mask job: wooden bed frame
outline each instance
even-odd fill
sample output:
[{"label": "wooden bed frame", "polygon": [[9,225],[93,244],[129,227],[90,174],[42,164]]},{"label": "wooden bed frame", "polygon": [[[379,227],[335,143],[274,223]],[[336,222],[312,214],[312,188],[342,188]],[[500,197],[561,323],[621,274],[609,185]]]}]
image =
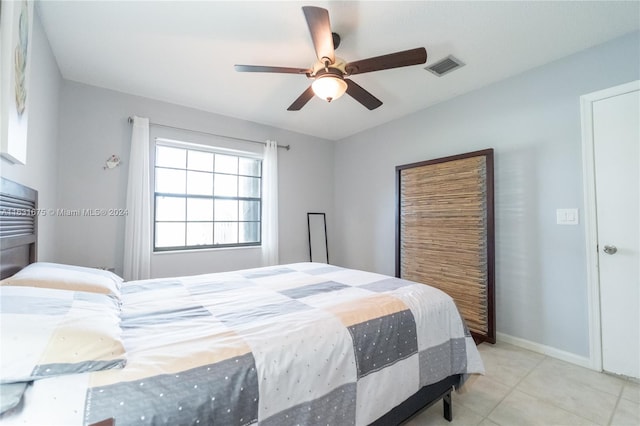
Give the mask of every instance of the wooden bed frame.
[{"label": "wooden bed frame", "polygon": [[[37,260],[37,241],[38,195],[37,191],[7,179],[1,177],[0,188],[0,275],[2,279],[11,276],[27,265]],[[402,403],[375,421],[372,425],[380,426],[397,425],[409,419],[421,411],[442,400],[444,408],[444,416],[447,420],[452,421],[451,390],[460,384],[461,375],[454,375],[434,384],[426,386]],[[107,419],[91,426],[105,426],[114,424],[113,419]]]}]

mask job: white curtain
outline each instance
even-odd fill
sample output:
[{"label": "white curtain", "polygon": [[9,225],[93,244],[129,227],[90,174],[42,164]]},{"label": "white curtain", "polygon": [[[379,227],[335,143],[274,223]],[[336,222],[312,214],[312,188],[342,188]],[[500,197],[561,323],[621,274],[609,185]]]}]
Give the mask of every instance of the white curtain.
[{"label": "white curtain", "polygon": [[132,131],[126,204],[128,211],[126,218],[124,246],[124,280],[131,280],[146,279],[150,277],[151,241],[150,179],[149,152],[149,119],[134,116],[133,120]]},{"label": "white curtain", "polygon": [[267,141],[264,149],[262,183],[263,187],[262,202],[262,259],[264,267],[279,264],[278,253],[278,168],[277,164],[278,152],[277,141]]}]

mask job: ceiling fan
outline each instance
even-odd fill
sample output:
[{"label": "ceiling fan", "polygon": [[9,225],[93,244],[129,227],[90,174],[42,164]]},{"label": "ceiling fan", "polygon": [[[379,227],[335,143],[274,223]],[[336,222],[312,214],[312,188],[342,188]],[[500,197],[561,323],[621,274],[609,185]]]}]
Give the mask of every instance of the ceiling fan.
[{"label": "ceiling fan", "polygon": [[345,78],[352,75],[426,63],[427,56],[426,49],[423,47],[370,58],[352,62],[346,62],[342,59],[335,56],[334,50],[338,47],[340,40],[339,35],[331,31],[328,11],[322,8],[310,6],[302,7],[311,35],[318,61],[313,64],[312,68],[297,68],[270,66],[235,65],[235,70],[239,72],[258,72],[303,74],[314,82],[288,107],[288,111],[298,111],[315,95],[329,102],[333,101],[346,93],[370,110],[374,109],[382,105],[381,101],[352,80]]}]

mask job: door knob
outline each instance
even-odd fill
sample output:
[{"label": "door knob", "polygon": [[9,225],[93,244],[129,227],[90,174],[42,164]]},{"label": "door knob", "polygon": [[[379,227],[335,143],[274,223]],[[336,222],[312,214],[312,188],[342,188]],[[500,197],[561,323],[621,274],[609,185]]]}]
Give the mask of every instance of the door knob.
[{"label": "door knob", "polygon": [[604,252],[607,254],[612,255],[616,253],[617,251],[617,247],[612,245],[605,245],[604,248]]}]

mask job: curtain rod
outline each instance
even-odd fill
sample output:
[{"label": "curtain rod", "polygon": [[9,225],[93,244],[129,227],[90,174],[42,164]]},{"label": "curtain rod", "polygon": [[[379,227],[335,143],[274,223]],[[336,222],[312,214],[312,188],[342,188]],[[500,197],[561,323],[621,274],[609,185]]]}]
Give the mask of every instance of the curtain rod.
[{"label": "curtain rod", "polygon": [[[198,130],[195,130],[168,125],[152,122],[150,120],[149,125],[153,126],[185,131],[207,135],[216,137],[220,137],[228,139],[235,140],[243,142],[255,143],[259,144],[266,145],[266,143],[262,141],[258,141],[249,139],[235,137],[222,135]],[[278,148],[282,148],[290,151],[290,145],[281,145],[277,144]],[[130,124],[133,123],[133,117],[128,117],[128,121]]]}]

